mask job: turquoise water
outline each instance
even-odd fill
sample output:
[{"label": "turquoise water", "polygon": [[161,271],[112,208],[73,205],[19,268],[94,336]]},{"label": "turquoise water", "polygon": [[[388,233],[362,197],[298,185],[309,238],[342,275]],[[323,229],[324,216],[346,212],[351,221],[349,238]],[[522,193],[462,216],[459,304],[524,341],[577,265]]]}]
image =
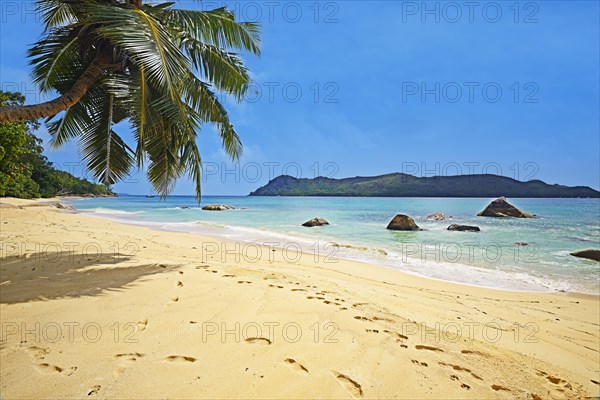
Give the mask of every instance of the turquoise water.
[{"label": "turquoise water", "polygon": [[[286,248],[293,260],[295,252],[301,251],[369,262],[428,277],[487,287],[534,291],[569,291],[600,294],[600,263],[570,256],[569,252],[600,247],[600,199],[508,199],[517,207],[539,217],[532,219],[475,217],[493,199],[433,198],[356,198],[300,197],[203,197],[203,204],[230,204],[240,209],[220,212],[203,211],[196,205],[194,197],[176,196],[163,200],[141,196],[122,196],[117,198],[84,199],[70,201],[82,212],[125,222],[152,226],[159,229],[213,235],[244,242],[263,243]],[[384,229],[396,213],[408,214],[424,230],[416,232],[395,232]],[[474,225],[481,227],[480,233],[446,231],[450,223]],[[317,216],[329,220],[330,226],[311,228],[300,227],[302,222]],[[441,211],[452,218],[445,221],[426,221],[425,216]],[[528,242],[528,246],[515,246],[514,242]]]}]

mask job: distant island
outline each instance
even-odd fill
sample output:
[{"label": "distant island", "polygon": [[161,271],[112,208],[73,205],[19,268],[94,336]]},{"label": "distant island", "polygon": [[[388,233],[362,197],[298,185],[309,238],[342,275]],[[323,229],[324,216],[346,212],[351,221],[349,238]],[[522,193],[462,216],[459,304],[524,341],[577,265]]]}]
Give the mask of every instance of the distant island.
[{"label": "distant island", "polygon": [[489,174],[447,176],[419,177],[401,173],[393,173],[384,175],[371,177],[358,177],[338,179],[319,177],[312,179],[294,177],[286,175],[278,176],[262,187],[251,193],[250,196],[345,196],[368,197],[498,197],[496,196],[543,198],[600,198],[600,192],[586,186],[580,186],[570,187],[556,184],[552,185],[539,180],[532,180],[524,182],[507,177]]}]

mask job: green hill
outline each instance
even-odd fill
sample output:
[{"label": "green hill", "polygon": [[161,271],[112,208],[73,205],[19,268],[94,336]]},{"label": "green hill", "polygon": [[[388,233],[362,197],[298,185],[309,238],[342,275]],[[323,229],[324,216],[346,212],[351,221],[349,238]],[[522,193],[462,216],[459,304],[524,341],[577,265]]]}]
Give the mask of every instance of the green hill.
[{"label": "green hill", "polygon": [[[43,154],[42,141],[31,132],[38,127],[38,122],[20,122],[16,123],[0,123],[0,198],[5,196],[23,198],[53,197],[57,195],[79,195],[112,196],[116,195],[109,188],[74,176],[64,171],[56,169]],[[23,104],[25,99],[20,93],[4,92],[0,91],[0,106]]]},{"label": "green hill", "polygon": [[250,196],[345,196],[368,197],[496,197],[500,196],[515,197],[546,197],[550,198],[561,197],[591,197],[596,198],[600,197],[600,192],[588,187],[581,186],[571,187],[559,185],[551,185],[539,180],[534,180],[523,182],[507,177],[488,174],[429,177],[421,178],[401,173],[394,173],[378,176],[337,179],[318,177],[314,179],[298,179],[290,176],[282,175],[272,180],[266,185],[251,193]]}]

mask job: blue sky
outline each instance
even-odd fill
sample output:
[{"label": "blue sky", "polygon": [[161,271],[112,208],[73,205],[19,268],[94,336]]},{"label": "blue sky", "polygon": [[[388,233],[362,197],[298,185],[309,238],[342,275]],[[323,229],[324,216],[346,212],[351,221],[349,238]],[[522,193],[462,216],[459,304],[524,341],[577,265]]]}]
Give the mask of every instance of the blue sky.
[{"label": "blue sky", "polygon": [[[547,182],[600,188],[600,10],[598,1],[480,2],[324,1],[320,2],[268,1],[264,2],[180,1],[177,7],[210,9],[227,3],[241,19],[262,22],[262,57],[245,57],[255,78],[248,99],[238,104],[224,98],[234,123],[243,140],[245,152],[238,165],[228,161],[212,128],[206,125],[198,136],[206,171],[203,193],[210,195],[244,195],[281,173],[310,178],[319,175],[338,177],[403,172],[424,176],[475,173],[496,173],[522,180],[541,179]],[[2,0],[0,66],[2,90],[22,90],[31,103],[41,99],[30,79],[25,49],[39,37],[42,27],[31,2]],[[83,175],[75,143],[58,150],[46,149],[48,158],[61,168]],[[130,179],[115,186],[117,192],[146,194],[152,191],[142,171],[135,171]],[[190,182],[182,178],[173,194],[192,194],[194,190]],[[126,125],[117,130],[126,138],[130,135]],[[47,132],[43,129],[37,133],[47,142]]]}]

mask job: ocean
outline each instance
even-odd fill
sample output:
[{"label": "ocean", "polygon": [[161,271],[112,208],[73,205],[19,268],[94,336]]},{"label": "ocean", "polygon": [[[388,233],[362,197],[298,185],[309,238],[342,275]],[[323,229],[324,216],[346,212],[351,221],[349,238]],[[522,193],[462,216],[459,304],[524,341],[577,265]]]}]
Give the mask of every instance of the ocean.
[{"label": "ocean", "polygon": [[[241,247],[243,256],[239,262],[251,261],[256,254],[255,243],[284,249],[291,262],[301,252],[321,255],[327,261],[336,262],[338,258],[362,261],[426,277],[484,287],[521,291],[562,291],[600,295],[600,263],[571,256],[574,251],[600,248],[600,199],[507,199],[517,208],[539,217],[531,219],[476,217],[492,199],[476,198],[383,198],[203,196],[202,204],[227,204],[238,208],[230,211],[202,211],[193,196],[172,196],[166,199],[123,195],[115,198],[73,199],[69,201],[82,213],[163,230],[215,236],[249,244]],[[398,213],[407,214],[413,218],[423,231],[403,232],[386,230],[387,223]],[[479,226],[482,232],[459,232],[446,230],[451,223]],[[324,217],[331,225],[311,228],[301,227],[302,223],[314,217]],[[448,218],[444,221],[428,221],[425,216],[442,211]],[[525,246],[514,243],[527,242]]]}]

